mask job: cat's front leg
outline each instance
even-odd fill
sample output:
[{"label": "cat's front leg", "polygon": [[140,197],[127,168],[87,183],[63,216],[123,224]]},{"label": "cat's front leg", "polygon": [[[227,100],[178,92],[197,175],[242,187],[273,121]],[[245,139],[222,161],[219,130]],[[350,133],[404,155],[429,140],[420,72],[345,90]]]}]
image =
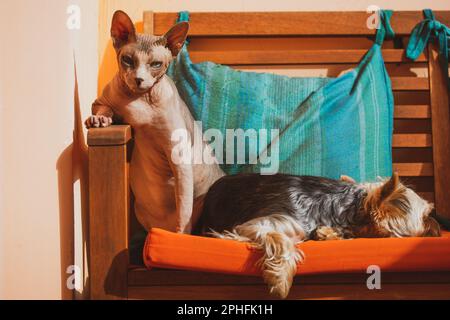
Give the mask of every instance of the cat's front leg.
[{"label": "cat's front leg", "polygon": [[[165,150],[168,161],[175,180],[175,196],[177,220],[176,221],[176,232],[181,233],[190,234],[192,230],[192,221],[194,198],[194,180],[193,167],[191,161],[191,157],[180,157],[180,153],[178,153],[180,147],[170,143],[170,147]],[[189,154],[190,142],[185,144],[181,143],[182,154]]]},{"label": "cat's front leg", "polygon": [[85,124],[88,129],[93,128],[103,128],[112,125],[113,121],[114,112],[113,111],[110,107],[103,105],[97,104],[95,101],[92,107],[92,113],[93,115],[88,118],[85,122]]},{"label": "cat's front leg", "polygon": [[192,217],[194,197],[194,184],[193,169],[191,165],[178,165],[173,168],[174,169],[175,183],[176,206],[177,210],[177,232],[180,233],[190,234],[192,230]]}]

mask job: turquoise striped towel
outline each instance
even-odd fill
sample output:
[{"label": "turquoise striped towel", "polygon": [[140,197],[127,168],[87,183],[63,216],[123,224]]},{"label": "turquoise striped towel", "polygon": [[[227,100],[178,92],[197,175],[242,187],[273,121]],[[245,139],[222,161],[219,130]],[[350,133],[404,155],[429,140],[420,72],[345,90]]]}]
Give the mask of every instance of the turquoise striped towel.
[{"label": "turquoise striped towel", "polygon": [[[262,161],[264,153],[270,156],[279,151],[278,172],[292,174],[322,176],[338,179],[342,174],[348,175],[359,181],[373,181],[379,176],[385,177],[392,174],[393,95],[390,80],[387,73],[381,51],[381,45],[386,35],[394,36],[389,23],[392,11],[380,11],[381,22],[374,45],[367,53],[356,68],[338,78],[308,78],[290,77],[266,73],[240,72],[229,67],[209,62],[194,64],[189,57],[188,46],[184,47],[177,59],[173,62],[169,70],[169,74],[176,84],[181,96],[189,107],[197,120],[202,121],[203,130],[218,129],[225,137],[228,129],[258,130],[263,129],[269,130],[267,137],[258,135],[257,143],[253,142],[245,146],[245,163],[226,163],[221,166],[229,174],[244,172],[260,172],[267,165],[260,161],[256,164],[250,161],[256,157]],[[184,12],[180,14],[180,21],[189,20],[189,14]],[[270,132],[272,130],[279,130],[279,137],[271,137]],[[224,158],[232,151],[223,145]]]}]

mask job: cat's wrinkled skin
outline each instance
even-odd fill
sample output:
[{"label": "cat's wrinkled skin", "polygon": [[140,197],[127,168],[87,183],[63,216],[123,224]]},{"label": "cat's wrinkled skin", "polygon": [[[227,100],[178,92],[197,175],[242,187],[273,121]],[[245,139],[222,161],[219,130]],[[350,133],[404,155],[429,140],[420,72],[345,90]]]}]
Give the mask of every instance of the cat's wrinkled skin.
[{"label": "cat's wrinkled skin", "polygon": [[[183,46],[188,32],[188,23],[181,23],[175,26],[165,35],[161,37],[150,35],[137,34],[130,18],[121,10],[114,14],[111,33],[119,65],[119,71],[111,82],[105,88],[102,95],[94,103],[92,109],[93,115],[86,120],[86,127],[107,127],[118,119],[131,125],[134,131],[135,144],[130,167],[130,183],[135,196],[135,212],[140,223],[148,230],[153,227],[179,232],[190,233],[192,227],[195,223],[201,210],[200,200],[214,182],[224,175],[215,160],[212,164],[176,164],[172,158],[172,150],[179,141],[172,141],[172,133],[179,129],[186,130],[192,142],[195,128],[194,120],[187,106],[181,99],[173,82],[165,73],[170,63]],[[193,150],[192,157],[197,153],[210,148],[204,143],[201,150]]]}]

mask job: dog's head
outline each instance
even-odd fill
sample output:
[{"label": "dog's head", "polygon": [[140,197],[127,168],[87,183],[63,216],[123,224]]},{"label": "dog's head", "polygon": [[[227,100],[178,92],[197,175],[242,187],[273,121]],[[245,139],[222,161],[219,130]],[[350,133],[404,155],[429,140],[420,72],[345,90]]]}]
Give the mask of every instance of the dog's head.
[{"label": "dog's head", "polygon": [[363,207],[366,214],[368,214],[374,231],[377,236],[390,237],[421,237],[428,236],[435,237],[440,236],[440,229],[439,224],[429,215],[433,209],[433,205],[422,198],[415,192],[401,183],[396,172],[392,177],[381,182],[366,184],[367,194],[365,198]]},{"label": "dog's head", "polygon": [[187,36],[189,25],[186,21],[176,25],[163,36],[157,36],[137,33],[133,23],[127,14],[122,11],[116,11],[112,19],[111,34],[113,44],[117,54],[117,59],[119,67],[119,74],[121,78],[132,92],[139,94],[147,92],[165,73],[173,57],[177,56],[183,46]]}]

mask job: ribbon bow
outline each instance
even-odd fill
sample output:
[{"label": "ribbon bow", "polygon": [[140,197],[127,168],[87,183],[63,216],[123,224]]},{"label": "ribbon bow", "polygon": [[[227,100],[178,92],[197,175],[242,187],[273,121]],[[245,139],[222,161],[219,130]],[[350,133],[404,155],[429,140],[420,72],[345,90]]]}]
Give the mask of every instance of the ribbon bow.
[{"label": "ribbon bow", "polygon": [[391,39],[395,37],[395,35],[394,31],[391,26],[390,22],[393,12],[392,10],[381,10],[378,12],[380,20],[375,42],[381,46],[385,38],[389,38]]},{"label": "ribbon bow", "polygon": [[[448,61],[449,57],[448,38],[450,35],[450,29],[442,23],[436,20],[434,15],[431,9],[425,9],[423,11],[425,19],[414,27],[406,51],[406,56],[412,60],[416,60],[420,54],[424,51],[425,47],[430,40],[438,39],[438,51],[439,53],[441,66],[446,74],[448,75],[448,69],[449,65]],[[448,86],[450,91],[450,81],[448,81]]]}]

